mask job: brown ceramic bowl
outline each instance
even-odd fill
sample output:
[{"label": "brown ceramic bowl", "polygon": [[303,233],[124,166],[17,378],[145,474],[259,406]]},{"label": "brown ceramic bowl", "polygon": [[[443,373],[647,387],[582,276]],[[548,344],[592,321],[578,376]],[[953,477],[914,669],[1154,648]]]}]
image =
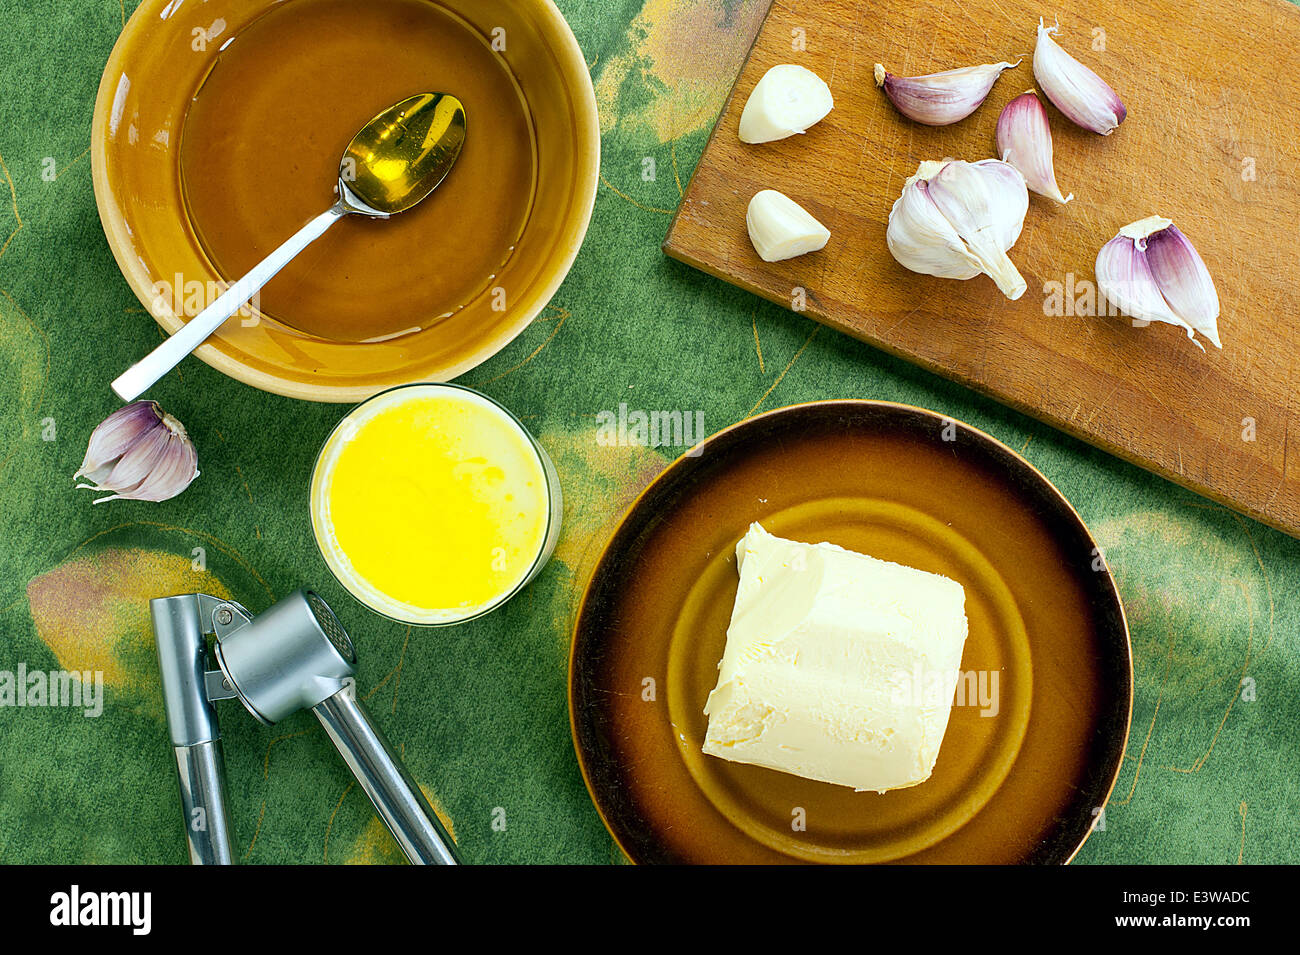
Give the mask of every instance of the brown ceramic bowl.
[{"label": "brown ceramic bowl", "polygon": [[[745,421],[705,440],[698,455],[681,457],[650,485],[625,515],[594,570],[578,615],[570,664],[570,713],[577,755],[590,793],[609,830],[630,860],[648,863],[1065,863],[1078,851],[1107,801],[1121,764],[1131,716],[1132,666],[1128,629],[1114,582],[1081,518],[1047,479],[1007,446],[973,428],[918,408],[880,402],[832,401],[789,407]],[[714,685],[737,584],[734,545],[754,520],[781,537],[834,544],[953,578],[966,588],[969,631],[961,669],[998,673],[997,706],[955,705],[933,776],[919,787],[870,794],[703,755],[704,703]],[[797,810],[807,830],[791,827]]]},{"label": "brown ceramic bowl", "polygon": [[[483,37],[509,37],[502,56],[532,119],[535,188],[527,222],[504,266],[481,280],[510,290],[504,304],[483,293],[449,317],[413,316],[413,325],[424,329],[385,341],[349,341],[303,333],[289,315],[261,316],[255,325],[232,319],[195,355],[230,376],[265,390],[311,400],[354,402],[401,383],[451,379],[487,359],[516,337],[549,301],[570,268],[584,236],[593,205],[599,166],[599,131],[594,94],[585,60],[569,27],[551,0],[410,0],[440,6]],[[168,333],[184,322],[172,305],[158,305],[156,288],[180,275],[188,288],[233,280],[214,267],[189,218],[182,190],[180,152],[187,112],[222,48],[258,17],[283,5],[273,0],[206,0],[202,3],[143,0],[112,50],[100,85],[93,121],[91,153],[96,200],[109,244],[130,287]],[[400,98],[385,88],[385,63],[356,82],[377,90],[366,118]],[[420,213],[424,204],[401,216],[424,215],[434,228],[455,230],[460,216],[474,216],[475,209],[455,210],[455,214]],[[393,51],[412,40],[393,30]],[[323,160],[336,169],[343,150],[338,151]],[[502,189],[529,189],[529,183],[509,182]],[[320,187],[331,192],[335,183],[328,175]]]}]

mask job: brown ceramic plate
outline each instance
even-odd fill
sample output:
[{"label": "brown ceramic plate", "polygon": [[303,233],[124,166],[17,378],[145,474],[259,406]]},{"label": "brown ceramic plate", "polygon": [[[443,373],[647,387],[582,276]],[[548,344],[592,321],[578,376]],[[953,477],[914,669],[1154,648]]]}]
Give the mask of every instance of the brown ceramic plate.
[{"label": "brown ceramic plate", "polygon": [[[1063,496],[1023,458],[987,434],[929,411],[882,402],[834,401],[788,407],[743,422],[715,435],[663,472],[628,511],[596,566],[578,614],[570,664],[570,713],[578,759],[593,799],[609,830],[631,860],[646,863],[1066,863],[1078,851],[1111,793],[1121,762],[1131,714],[1132,664],[1128,631],[1115,584],[1088,530]],[[737,585],[734,546],[753,520],[782,537],[837,545],[953,578],[965,586],[970,629],[961,669],[997,675],[996,716],[971,693],[967,705],[955,706],[933,776],[917,787],[880,794],[864,793],[702,755],[705,699],[715,683]]]},{"label": "brown ceramic plate", "polygon": [[[454,378],[506,347],[545,306],[566,275],[586,232],[598,181],[600,137],[594,93],[584,56],[553,0],[203,0],[142,0],[115,44],[101,80],[93,118],[91,153],[95,196],[109,246],[146,314],[125,315],[124,322],[157,321],[168,334],[309,219],[331,205],[343,149],[355,131],[386,106],[426,89],[456,92],[466,103],[469,133],[464,151],[446,182],[422,204],[384,223],[349,217],[316,242],[266,287],[257,314],[231,320],[194,354],[224,373],[264,390],[311,400],[355,402],[397,384]],[[515,217],[499,226],[504,261],[469,274],[460,266],[484,224],[508,206]],[[201,208],[222,210],[222,219],[197,215],[195,197],[226,176],[230,184]],[[503,144],[519,144],[532,155],[530,175],[505,164]],[[182,166],[187,141],[204,159],[188,190]],[[461,86],[490,68],[503,74],[496,86]],[[444,279],[456,295],[428,297],[421,293]],[[250,46],[256,62],[231,66]],[[192,146],[199,128],[207,130],[207,147]],[[501,118],[516,109],[522,118],[512,126]],[[444,48],[437,39],[450,31],[457,39]]]}]

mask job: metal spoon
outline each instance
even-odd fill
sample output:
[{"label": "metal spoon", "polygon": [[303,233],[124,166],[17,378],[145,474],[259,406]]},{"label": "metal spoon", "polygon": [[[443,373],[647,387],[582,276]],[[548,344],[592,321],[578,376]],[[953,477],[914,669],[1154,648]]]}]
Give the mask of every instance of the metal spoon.
[{"label": "metal spoon", "polygon": [[444,179],[459,156],[465,137],[465,110],[458,98],[444,93],[421,93],[393,105],[370,120],[350,142],[340,163],[337,202],[327,211],[312,220],[144,358],[118,377],[110,387],[123,401],[132,402],[208,338],[302,250],[348,213],[383,219],[412,207],[429,195]]}]

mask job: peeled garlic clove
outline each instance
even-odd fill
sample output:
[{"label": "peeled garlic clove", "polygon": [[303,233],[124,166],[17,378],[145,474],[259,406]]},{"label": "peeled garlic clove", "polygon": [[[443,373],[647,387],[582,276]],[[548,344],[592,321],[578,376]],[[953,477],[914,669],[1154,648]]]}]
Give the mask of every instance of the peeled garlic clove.
[{"label": "peeled garlic clove", "polygon": [[73,479],[85,476],[90,483],[77,484],[78,488],[113,492],[107,497],[96,499],[94,503],[118,499],[161,501],[175,496],[185,489],[198,475],[196,452],[180,422],[151,401],[139,401],[118,410],[102,422],[92,434],[84,460]]},{"label": "peeled garlic clove", "polygon": [[786,64],[771,67],[758,82],[747,100],[739,122],[739,138],[744,142],[754,144],[778,140],[802,133],[825,117],[833,107],[833,97],[827,84],[813,72],[799,65]]},{"label": "peeled garlic clove", "polygon": [[1217,291],[1203,261],[1184,235],[1165,217],[1153,216],[1124,227],[1099,253],[1096,266],[1098,288],[1107,301],[1138,320],[1165,322],[1185,329],[1198,347],[1204,347],[1192,337],[1198,331],[1221,349],[1216,322],[1220,311]]},{"label": "peeled garlic clove", "polygon": [[1191,327],[1211,341],[1218,348],[1222,348],[1217,328],[1217,320],[1220,314],[1220,302],[1214,282],[1198,252],[1172,222],[1164,228],[1151,234],[1146,243],[1146,257],[1156,283],[1171,309]]},{"label": "peeled garlic clove", "polygon": [[992,87],[1003,71],[1019,64],[1003,62],[958,69],[916,77],[899,77],[886,71],[882,64],[876,64],[874,73],[877,86],[882,87],[891,101],[902,114],[915,121],[932,126],[950,125],[968,117],[985,101]]},{"label": "peeled garlic clove", "polygon": [[774,190],[762,190],[752,198],[747,209],[746,222],[750,238],[761,259],[768,262],[782,261],[824,248],[830,237],[830,231],[798,204],[783,194]]},{"label": "peeled garlic clove", "polygon": [[1000,114],[996,130],[998,152],[1002,160],[1012,166],[1022,174],[1029,190],[1063,204],[1072,200],[1075,196],[1063,196],[1056,180],[1053,164],[1053,144],[1047,112],[1033,90],[1029,91],[1010,101]]},{"label": "peeled garlic clove", "polygon": [[1116,92],[1094,72],[1064,51],[1050,36],[1059,31],[1059,26],[1047,28],[1040,18],[1037,42],[1033,62],[1034,72],[1041,89],[1051,102],[1071,121],[1084,128],[1102,135],[1109,135],[1125,120],[1127,111]]},{"label": "peeled garlic clove", "polygon": [[1020,299],[1028,285],[1006,253],[1020,233],[1028,206],[1028,193],[1022,177],[1012,169],[1014,180],[1003,170],[986,168],[993,165],[1011,168],[996,160],[987,160],[979,163],[949,162],[929,183],[929,195],[940,212],[964,242],[968,252],[980,262],[982,270],[992,278],[1002,292],[1011,300]]}]

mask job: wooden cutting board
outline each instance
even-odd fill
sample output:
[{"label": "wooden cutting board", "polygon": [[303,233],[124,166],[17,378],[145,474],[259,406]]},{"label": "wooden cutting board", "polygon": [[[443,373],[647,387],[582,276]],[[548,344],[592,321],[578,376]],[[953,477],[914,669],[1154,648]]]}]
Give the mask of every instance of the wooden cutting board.
[{"label": "wooden cutting board", "polygon": [[[808,316],[939,373],[1282,530],[1300,537],[1300,469],[1288,460],[1300,336],[1300,141],[1300,10],[1281,0],[1238,0],[1226,8],[1207,0],[1111,1],[1054,9],[1018,0],[884,0],[778,0],[767,17],[663,243],[667,254],[790,308],[804,288]],[[995,124],[1004,103],[1033,86],[1032,53],[1039,17],[1060,18],[1062,46],[1107,79],[1129,107],[1127,122],[1105,139],[1075,127],[1050,105],[1058,182],[1078,197],[1065,208],[1034,196],[1022,237],[1010,254],[1030,285],[1022,300],[1009,303],[985,276],[964,283],[910,273],[895,262],[884,243],[889,209],[921,159],[993,157]],[[1123,225],[1155,214],[1170,216],[1204,256],[1220,292],[1222,349],[1203,353],[1173,326],[1134,327],[1125,317],[1078,317],[1052,305],[1088,294],[1097,252]],[[1004,74],[981,110],[955,126],[930,129],[902,118],[872,81],[875,62],[904,77],[1022,56],[1025,62]],[[805,135],[763,145],[743,145],[736,131],[748,92],[772,65],[790,62],[810,67],[831,85],[836,109]],[[749,242],[744,222],[747,202],[762,187],[781,190],[809,209],[833,234],[824,251],[781,263],[762,263]]]}]

